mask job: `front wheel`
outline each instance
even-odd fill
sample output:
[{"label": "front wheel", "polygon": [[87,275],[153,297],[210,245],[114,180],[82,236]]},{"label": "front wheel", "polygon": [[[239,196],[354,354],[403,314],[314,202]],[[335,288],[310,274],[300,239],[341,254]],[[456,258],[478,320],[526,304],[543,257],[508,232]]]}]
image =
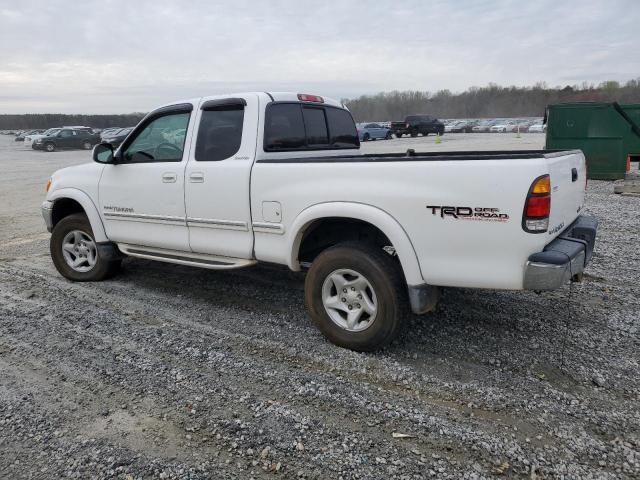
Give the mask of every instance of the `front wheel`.
[{"label": "front wheel", "polygon": [[333,343],[339,346],[357,351],[373,351],[381,348],[391,342],[399,333],[407,308],[407,304],[403,278],[399,266],[393,258],[379,248],[362,243],[352,242],[337,245],[324,251],[314,260],[305,280],[305,303],[312,319],[321,332]]},{"label": "front wheel", "polygon": [[54,265],[60,274],[66,278],[75,281],[99,281],[109,277],[116,272],[121,262],[120,260],[110,261],[101,258],[88,218],[83,214],[72,214],[59,221],[53,229],[50,244],[50,252]]},{"label": "front wheel", "polygon": [[54,152],[55,150],[55,145],[52,143],[46,143],[45,146],[45,150],[48,152]]},{"label": "front wheel", "polygon": [[91,150],[92,149],[92,145],[91,142],[87,141],[86,140],[83,144],[83,149],[87,150]]},{"label": "front wheel", "polygon": [[389,133],[388,131],[385,137],[385,140],[389,140],[392,139],[392,134],[389,130]]},{"label": "front wheel", "polygon": [[363,137],[363,141],[365,142],[370,140],[370,135],[367,133],[365,133]]}]

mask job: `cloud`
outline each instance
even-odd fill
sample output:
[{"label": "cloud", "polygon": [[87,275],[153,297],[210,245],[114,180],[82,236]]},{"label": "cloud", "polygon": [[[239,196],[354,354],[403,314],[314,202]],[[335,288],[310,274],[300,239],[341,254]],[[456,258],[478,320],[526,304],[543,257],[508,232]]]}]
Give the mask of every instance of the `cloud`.
[{"label": "cloud", "polygon": [[541,80],[553,85],[638,77],[640,70],[640,57],[634,54],[636,29],[640,18],[636,0],[559,2],[550,0],[532,2],[464,0],[452,1],[397,0],[393,3],[338,0],[315,2],[289,0],[247,1],[86,0],[75,2],[41,0],[0,5],[0,113],[56,111],[60,112],[113,113],[143,111],[175,99],[217,93],[252,90],[302,90],[340,98],[393,89],[448,90],[457,91],[491,82],[506,85],[530,85]]}]

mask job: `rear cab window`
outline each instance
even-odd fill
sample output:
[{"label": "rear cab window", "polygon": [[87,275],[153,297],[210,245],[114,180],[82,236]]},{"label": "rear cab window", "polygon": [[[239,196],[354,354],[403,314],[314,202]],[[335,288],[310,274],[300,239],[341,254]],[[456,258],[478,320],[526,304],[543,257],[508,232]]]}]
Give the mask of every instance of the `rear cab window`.
[{"label": "rear cab window", "polygon": [[352,117],[348,110],[328,105],[320,105],[295,102],[276,102],[268,105],[266,111],[264,139],[264,152],[354,149],[359,147],[358,134]]}]

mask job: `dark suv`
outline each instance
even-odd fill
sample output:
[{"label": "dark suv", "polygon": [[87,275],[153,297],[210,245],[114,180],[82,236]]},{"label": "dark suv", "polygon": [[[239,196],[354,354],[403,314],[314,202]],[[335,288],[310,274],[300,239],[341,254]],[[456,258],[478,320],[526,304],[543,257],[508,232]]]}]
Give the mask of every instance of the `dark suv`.
[{"label": "dark suv", "polygon": [[404,134],[409,134],[413,137],[415,137],[419,134],[426,136],[430,133],[442,135],[444,134],[444,124],[435,118],[428,115],[411,115],[406,117],[403,122],[392,122],[391,125],[392,132],[399,138]]},{"label": "dark suv", "polygon": [[32,145],[32,149],[44,150],[48,152],[52,152],[58,149],[81,149],[90,150],[95,145],[100,142],[100,137],[93,132],[91,128],[63,128],[55,133],[36,139]]}]

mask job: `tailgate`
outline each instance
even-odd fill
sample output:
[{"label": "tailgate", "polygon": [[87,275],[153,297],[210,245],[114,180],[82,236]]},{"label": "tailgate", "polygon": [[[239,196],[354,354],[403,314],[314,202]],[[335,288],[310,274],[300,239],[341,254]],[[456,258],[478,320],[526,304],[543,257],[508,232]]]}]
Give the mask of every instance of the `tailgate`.
[{"label": "tailgate", "polygon": [[586,184],[586,164],[584,154],[580,151],[550,153],[545,155],[549,171],[551,183],[551,207],[548,232],[550,239],[556,237],[577,218],[584,204]]}]

